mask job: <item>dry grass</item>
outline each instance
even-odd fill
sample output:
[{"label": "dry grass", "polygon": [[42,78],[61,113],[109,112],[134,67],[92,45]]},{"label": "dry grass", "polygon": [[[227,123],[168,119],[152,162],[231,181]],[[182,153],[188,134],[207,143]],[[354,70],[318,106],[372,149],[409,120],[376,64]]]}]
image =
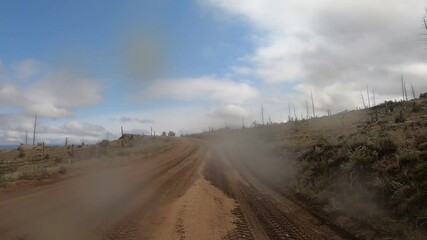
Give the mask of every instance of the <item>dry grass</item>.
[{"label": "dry grass", "polygon": [[22,180],[38,180],[55,177],[66,173],[69,168],[77,168],[86,166],[95,161],[110,162],[118,156],[135,155],[141,155],[148,156],[170,148],[173,142],[173,138],[165,137],[147,137],[135,136],[135,137],[112,141],[103,141],[98,144],[92,145],[60,147],[46,147],[44,156],[41,150],[32,149],[24,150],[0,150],[0,183]]},{"label": "dry grass", "polygon": [[[294,123],[281,129],[280,140],[284,146],[299,153],[296,160],[298,168],[298,183],[295,187],[296,192],[311,203],[316,204],[318,209],[330,215],[349,217],[369,226],[376,231],[400,238],[411,236],[419,236],[420,231],[427,231],[427,110],[427,104],[424,99],[410,102],[395,104],[393,112],[386,113],[380,108],[345,113],[345,118],[341,114],[321,119],[314,119],[307,122]],[[380,112],[378,121],[372,121],[372,116],[374,111]],[[406,119],[402,124],[395,119],[402,115]]]},{"label": "dry grass", "polygon": [[[423,239],[427,230],[427,100],[419,99],[403,103],[387,102],[388,108],[394,110],[386,112],[384,104],[370,109],[345,112],[328,117],[241,130],[224,130],[202,135],[198,137],[210,138],[226,134],[254,136],[265,144],[271,145],[272,151],[281,156],[285,163],[292,157],[295,174],[293,180],[281,181],[281,187],[290,189],[301,200],[312,206],[317,212],[327,216],[337,224],[348,230],[358,232],[360,228],[371,229],[371,237],[378,238],[387,237],[401,239]],[[261,165],[254,169],[262,169]]]}]

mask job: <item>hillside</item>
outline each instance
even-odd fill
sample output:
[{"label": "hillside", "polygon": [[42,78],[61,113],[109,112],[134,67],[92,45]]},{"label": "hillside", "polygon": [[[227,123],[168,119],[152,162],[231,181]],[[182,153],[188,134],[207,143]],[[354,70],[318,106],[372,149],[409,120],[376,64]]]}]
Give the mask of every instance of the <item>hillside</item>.
[{"label": "hillside", "polygon": [[239,157],[254,174],[264,179],[284,195],[304,205],[317,215],[339,228],[352,233],[355,237],[363,239],[425,239],[427,227],[427,99],[419,99],[406,102],[389,102],[367,109],[344,112],[330,116],[295,122],[235,130],[220,130],[195,136],[206,139],[214,139]]}]

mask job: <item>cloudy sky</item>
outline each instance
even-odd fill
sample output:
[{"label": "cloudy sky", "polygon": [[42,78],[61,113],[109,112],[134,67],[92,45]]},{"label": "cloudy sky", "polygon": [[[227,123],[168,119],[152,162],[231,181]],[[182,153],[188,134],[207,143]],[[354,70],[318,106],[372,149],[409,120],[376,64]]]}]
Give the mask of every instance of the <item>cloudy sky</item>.
[{"label": "cloudy sky", "polygon": [[75,142],[95,142],[108,137],[118,137],[121,125],[126,132],[149,133],[151,126],[156,133],[172,130],[180,134],[205,131],[210,127],[240,126],[243,118],[247,125],[254,121],[261,121],[260,108],[264,106],[265,116],[275,122],[284,122],[288,117],[288,104],[295,107],[297,114],[306,116],[306,101],[312,90],[317,114],[322,116],[329,109],[334,113],[363,106],[360,94],[362,90],[366,98],[366,87],[375,91],[376,104],[387,99],[400,99],[400,79],[403,74],[409,88],[412,83],[417,94],[427,91],[427,41],[423,21],[427,1],[421,0],[197,0],[173,1],[160,0],[142,1],[54,1],[50,0],[30,1],[7,1],[0,2],[0,144],[15,144],[25,141],[25,130],[31,132],[35,113],[39,115],[37,142],[62,143],[66,137]]}]

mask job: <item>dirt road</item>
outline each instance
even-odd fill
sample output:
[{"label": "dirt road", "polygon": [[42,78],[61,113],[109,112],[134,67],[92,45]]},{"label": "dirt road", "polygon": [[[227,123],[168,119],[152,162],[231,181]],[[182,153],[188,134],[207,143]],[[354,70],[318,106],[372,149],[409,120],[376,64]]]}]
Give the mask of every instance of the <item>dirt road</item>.
[{"label": "dirt road", "polygon": [[307,239],[344,239],[305,210],[259,180],[247,169],[237,161],[231,159],[218,148],[206,142],[199,140],[180,138],[170,150],[148,158],[136,156],[129,157],[125,164],[89,170],[75,176],[63,179],[51,184],[13,192],[0,191],[0,239],[70,240],[81,239]]}]

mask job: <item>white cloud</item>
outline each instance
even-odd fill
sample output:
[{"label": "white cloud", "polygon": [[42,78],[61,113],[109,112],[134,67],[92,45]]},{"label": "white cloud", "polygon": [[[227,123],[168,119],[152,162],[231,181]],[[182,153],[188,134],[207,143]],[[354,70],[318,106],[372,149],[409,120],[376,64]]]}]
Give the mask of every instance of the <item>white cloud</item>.
[{"label": "white cloud", "polygon": [[240,66],[233,66],[235,67],[231,67],[233,68],[231,69],[234,74],[241,75],[248,75],[252,73],[252,69],[248,67]]},{"label": "white cloud", "polygon": [[12,85],[5,85],[1,86],[0,84],[0,105],[6,106],[11,105],[16,105],[22,102],[22,96],[21,98],[19,97],[20,95],[16,87]]},{"label": "white cloud", "polygon": [[91,106],[100,102],[101,98],[101,88],[96,80],[86,78],[71,72],[63,71],[51,71],[44,74],[43,77],[32,83],[0,83],[0,105],[17,107],[27,114],[33,115],[36,113],[41,116],[57,118],[71,116],[74,109]]},{"label": "white cloud", "polygon": [[258,97],[258,93],[255,88],[246,83],[235,82],[228,79],[220,79],[209,76],[204,77],[184,79],[162,80],[156,81],[148,88],[147,92],[150,97],[159,98],[168,98],[182,100],[206,100],[225,103],[231,103],[238,104],[253,100]]},{"label": "white cloud", "polygon": [[20,80],[27,79],[32,77],[39,72],[40,68],[42,64],[37,61],[33,59],[26,59],[12,65],[12,69],[16,78],[16,79]]},{"label": "white cloud", "polygon": [[82,122],[75,120],[67,122],[64,124],[64,128],[66,131],[66,133],[75,135],[86,136],[99,136],[105,132],[105,128],[100,125],[96,125]]},{"label": "white cloud", "polygon": [[375,89],[378,99],[395,98],[400,97],[400,75],[403,73],[407,82],[412,82],[418,91],[427,91],[427,68],[425,64],[426,51],[423,36],[424,30],[421,21],[425,12],[424,8],[427,2],[423,0],[391,1],[382,1],[362,0],[358,1],[346,0],[250,0],[243,2],[236,0],[204,0],[205,5],[214,9],[216,13],[220,13],[235,17],[249,24],[253,29],[255,50],[249,56],[245,56],[246,64],[257,77],[268,84],[290,83],[303,100],[311,87],[316,93],[319,108],[325,109],[329,106],[339,110],[361,106],[360,91],[364,91],[367,85]]},{"label": "white cloud", "polygon": [[[93,143],[106,138],[106,129],[102,126],[98,124],[93,124],[76,120],[69,120],[62,123],[57,123],[58,120],[53,121],[45,118],[39,118],[37,122],[36,137],[36,142],[44,142],[48,144],[62,144],[67,136],[70,143],[80,143],[84,141],[88,143]],[[5,144],[17,144],[25,142],[25,134],[27,130],[28,141],[31,141],[34,121],[34,117],[29,117],[22,114],[0,114],[0,145]],[[117,136],[110,133],[110,139]]]},{"label": "white cloud", "polygon": [[232,104],[230,104],[218,108],[216,109],[212,112],[207,115],[210,117],[217,118],[223,120],[238,120],[239,122],[244,118],[248,116],[249,116],[250,112],[246,109],[240,106]]}]

